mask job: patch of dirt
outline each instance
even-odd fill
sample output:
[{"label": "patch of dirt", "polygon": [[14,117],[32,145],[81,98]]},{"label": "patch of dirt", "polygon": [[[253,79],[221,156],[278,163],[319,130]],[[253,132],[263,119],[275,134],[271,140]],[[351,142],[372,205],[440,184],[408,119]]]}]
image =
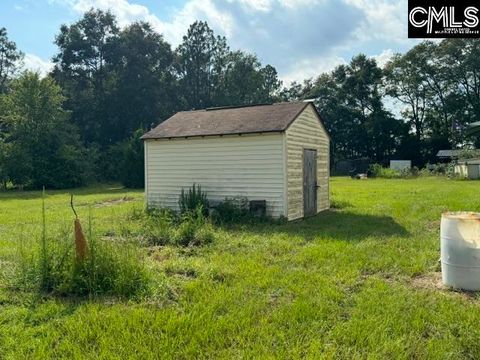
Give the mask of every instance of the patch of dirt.
[{"label": "patch of dirt", "polygon": [[125,202],[129,202],[134,200],[134,198],[125,196],[125,197],[118,199],[111,199],[96,203],[93,207],[98,208],[110,206],[118,205]]},{"label": "patch of dirt", "polygon": [[197,271],[195,269],[191,268],[174,268],[168,267],[164,270],[167,276],[172,276],[186,280],[193,279],[197,278],[199,275]]},{"label": "patch of dirt", "polygon": [[445,294],[456,294],[461,296],[466,299],[471,300],[478,300],[480,296],[480,292],[476,292],[457,289],[454,289],[444,285],[442,281],[442,276],[441,272],[431,272],[414,278],[411,280],[410,285],[415,288],[420,289],[439,291]]},{"label": "patch of dirt", "polygon": [[425,289],[438,290],[448,291],[450,289],[442,283],[442,277],[440,272],[432,272],[430,273],[424,274],[416,277],[411,280],[411,286],[415,288]]},{"label": "patch of dirt", "polygon": [[169,250],[171,249],[166,249],[160,246],[152,246],[148,248],[148,255],[152,257],[155,261],[162,262],[166,260],[169,260],[173,255],[173,251]]},{"label": "patch of dirt", "polygon": [[431,221],[426,224],[426,226],[425,226],[427,231],[440,231],[440,220],[434,220],[436,221]]}]

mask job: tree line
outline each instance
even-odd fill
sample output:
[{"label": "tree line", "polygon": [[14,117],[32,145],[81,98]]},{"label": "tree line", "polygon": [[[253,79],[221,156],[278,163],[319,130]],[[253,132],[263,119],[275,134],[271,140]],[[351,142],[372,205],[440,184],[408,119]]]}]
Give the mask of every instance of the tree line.
[{"label": "tree line", "polygon": [[283,87],[276,70],[272,65],[262,65],[255,54],[230,49],[225,38],[214,34],[206,22],[198,21],[191,25],[179,46],[175,49],[147,23],[138,22],[121,29],[112,13],[91,9],[76,23],[61,26],[55,40],[58,50],[53,58],[54,68],[48,76],[42,77],[36,73],[20,71],[23,54],[8,37],[5,29],[0,29],[0,180],[5,188],[8,184],[33,188],[44,186],[52,188],[73,187],[96,181],[121,181],[128,186],[143,186],[143,155],[141,134],[178,111],[218,106],[266,103],[313,99],[332,138],[332,162],[344,159],[368,158],[373,162],[386,163],[393,158],[410,159],[418,166],[434,161],[437,149],[474,145],[476,140],[465,137],[465,125],[477,120],[480,109],[480,66],[477,60],[478,44],[477,40],[451,39],[437,43],[423,42],[404,54],[397,54],[382,69],[374,59],[361,54],[354,57],[351,61],[317,77]]},{"label": "tree line", "polygon": [[91,9],[78,21],[70,25],[62,25],[55,40],[59,52],[53,57],[54,67],[49,76],[43,78],[32,72],[19,73],[22,54],[8,37],[5,28],[0,31],[0,180],[4,187],[10,184],[34,188],[45,186],[52,188],[72,187],[95,181],[121,181],[128,186],[143,186],[143,151],[140,136],[147,130],[180,110],[189,110],[215,106],[277,102],[281,83],[273,66],[263,66],[254,54],[230,49],[225,38],[214,34],[206,22],[198,21],[191,25],[181,44],[175,50],[148,23],[136,22],[120,30],[115,17],[111,13]]},{"label": "tree line", "polygon": [[424,41],[403,54],[397,54],[381,69],[375,60],[361,54],[353,58],[349,64],[338,66],[332,71],[300,83],[294,83],[282,92],[283,98],[288,100],[313,98],[332,137],[333,147],[332,152],[335,160],[364,158],[376,163],[387,164],[390,159],[412,160],[413,164],[420,166],[437,161],[436,156],[438,150],[480,146],[478,138],[468,137],[467,125],[480,120],[480,43],[478,39],[446,39],[438,43]]}]

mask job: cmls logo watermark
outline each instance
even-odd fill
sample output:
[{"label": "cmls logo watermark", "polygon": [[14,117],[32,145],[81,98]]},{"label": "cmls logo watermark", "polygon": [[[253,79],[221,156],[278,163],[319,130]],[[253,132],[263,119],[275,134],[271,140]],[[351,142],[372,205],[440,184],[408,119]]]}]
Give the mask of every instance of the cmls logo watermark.
[{"label": "cmls logo watermark", "polygon": [[476,0],[409,0],[408,13],[408,38],[480,38],[480,1]]}]

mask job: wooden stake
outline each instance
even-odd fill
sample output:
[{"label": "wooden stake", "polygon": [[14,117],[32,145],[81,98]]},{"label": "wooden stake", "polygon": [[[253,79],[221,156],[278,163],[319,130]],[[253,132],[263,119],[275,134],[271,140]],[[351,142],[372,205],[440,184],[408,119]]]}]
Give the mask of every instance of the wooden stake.
[{"label": "wooden stake", "polygon": [[78,218],[74,220],[75,234],[75,240],[76,256],[77,260],[81,261],[85,260],[88,250],[87,242],[83,233],[83,231],[79,220]]},{"label": "wooden stake", "polygon": [[79,221],[77,213],[74,208],[73,201],[73,194],[71,194],[71,200],[70,204],[73,211],[75,215],[74,225],[75,235],[75,243],[76,257],[77,261],[84,261],[86,257],[88,250],[88,245],[82,229],[80,221]]}]

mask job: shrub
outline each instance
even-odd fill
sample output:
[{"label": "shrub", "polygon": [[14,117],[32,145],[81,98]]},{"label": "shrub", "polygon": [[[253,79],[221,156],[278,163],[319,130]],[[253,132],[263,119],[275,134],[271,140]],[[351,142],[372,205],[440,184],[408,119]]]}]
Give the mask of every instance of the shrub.
[{"label": "shrub", "polygon": [[212,219],[215,224],[223,225],[230,224],[250,224],[263,223],[267,222],[277,224],[281,224],[285,222],[286,218],[282,217],[278,219],[273,219],[265,215],[257,216],[250,211],[250,205],[249,200],[245,197],[235,197],[231,198],[227,198],[215,207],[212,213]]},{"label": "shrub", "polygon": [[160,209],[148,210],[142,223],[141,234],[143,238],[148,245],[166,245],[170,244],[184,246],[201,246],[211,243],[214,239],[214,231],[207,217],[205,217],[203,208],[200,206],[192,211],[187,211],[179,216],[170,210],[164,209]]},{"label": "shrub", "polygon": [[181,217],[180,223],[175,232],[174,241],[175,244],[183,246],[198,246],[205,245],[212,242],[214,238],[213,229],[207,218],[205,217],[203,208],[199,205],[195,210],[184,213]]},{"label": "shrub", "polygon": [[432,175],[444,175],[449,176],[453,175],[454,171],[454,164],[455,163],[452,162],[448,163],[441,163],[432,165],[430,171]]},{"label": "shrub", "polygon": [[400,172],[396,170],[382,167],[380,164],[373,164],[369,166],[369,173],[371,177],[386,178],[400,178],[401,176]]},{"label": "shrub", "polygon": [[185,221],[187,222],[182,222],[175,231],[173,238],[174,243],[175,243],[182,246],[187,246],[191,243],[192,243],[195,237],[196,228],[194,223],[189,221]]},{"label": "shrub", "polygon": [[196,211],[200,206],[203,210],[204,217],[208,215],[209,202],[208,202],[206,193],[202,191],[201,186],[193,184],[193,186],[187,190],[189,191],[186,193],[182,187],[179,203],[180,211],[182,214],[187,212]]},{"label": "shrub", "polygon": [[238,222],[244,222],[248,219],[252,217],[249,210],[249,206],[248,199],[244,197],[236,197],[234,198],[225,198],[225,200],[216,206],[213,212],[213,219],[215,223],[222,224],[226,224]]},{"label": "shrub", "polygon": [[191,245],[197,246],[202,245],[206,245],[212,243],[215,239],[214,230],[211,224],[209,223],[204,224],[204,225],[197,229],[195,236]]},{"label": "shrub", "polygon": [[142,226],[142,236],[148,245],[165,245],[171,243],[173,238],[173,232],[174,224],[176,220],[176,216],[173,212],[166,209],[149,209],[143,217]]},{"label": "shrub", "polygon": [[406,168],[400,171],[398,171],[398,178],[408,179],[409,178],[415,178],[421,175],[421,173],[418,167],[414,166],[410,168]]},{"label": "shrub", "polygon": [[369,171],[370,176],[374,177],[387,178],[413,178],[421,176],[423,177],[430,176],[443,176],[454,177],[454,163],[449,163],[447,164],[427,164],[426,167],[420,170],[419,168],[415,166],[410,169],[405,169],[401,171],[385,168],[378,164],[374,164],[370,166]]},{"label": "shrub", "polygon": [[426,164],[425,168],[418,170],[418,176],[426,177],[427,176],[446,176],[450,177],[454,176],[454,164],[452,163],[441,163],[437,164]]}]

